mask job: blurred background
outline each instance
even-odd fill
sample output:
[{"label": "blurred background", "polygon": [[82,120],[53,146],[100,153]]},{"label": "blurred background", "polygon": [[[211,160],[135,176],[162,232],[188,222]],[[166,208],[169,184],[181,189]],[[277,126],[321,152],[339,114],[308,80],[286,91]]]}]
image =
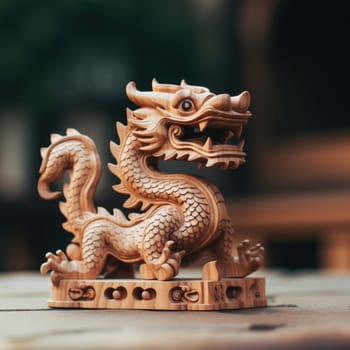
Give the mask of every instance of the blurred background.
[{"label": "blurred background", "polygon": [[[72,237],[61,228],[64,218],[58,210],[57,201],[49,202],[39,198],[36,188],[41,160],[39,148],[49,145],[49,133],[64,133],[67,127],[75,128],[91,137],[96,143],[102,160],[103,174],[95,199],[96,204],[108,208],[121,207],[125,198],[111,190],[117,179],[107,170],[107,162],[115,162],[109,151],[109,140],[116,140],[115,121],[125,122],[125,108],[133,107],[125,95],[126,82],[134,80],[140,90],[150,90],[152,77],[163,83],[178,83],[184,78],[190,84],[206,86],[216,93],[238,94],[244,90],[251,91],[253,116],[245,130],[247,162],[236,171],[205,170],[202,175],[212,179],[223,192],[237,230],[237,239],[249,238],[263,243],[267,249],[267,267],[293,271],[297,269],[325,269],[342,270],[350,268],[350,118],[348,110],[349,56],[349,18],[346,1],[238,0],[150,0],[146,1],[70,0],[1,0],[0,5],[0,197],[1,221],[0,269],[4,271],[25,270],[38,270],[46,251],[64,248]],[[198,171],[192,165],[184,171]]]}]

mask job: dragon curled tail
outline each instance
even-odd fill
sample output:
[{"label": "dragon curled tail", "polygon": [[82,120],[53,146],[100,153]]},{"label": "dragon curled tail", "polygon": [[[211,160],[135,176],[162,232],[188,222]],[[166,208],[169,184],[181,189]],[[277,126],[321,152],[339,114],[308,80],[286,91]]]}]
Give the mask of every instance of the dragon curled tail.
[{"label": "dragon curled tail", "polygon": [[127,94],[131,101],[140,106],[136,111],[127,110],[127,126],[117,123],[117,131],[120,143],[111,143],[111,151],[118,164],[108,164],[111,171],[121,181],[113,189],[130,197],[124,203],[125,208],[141,208],[141,214],[131,213],[128,218],[118,209],[114,209],[112,214],[103,208],[95,208],[93,197],[100,177],[101,165],[95,145],[90,138],[73,129],[67,129],[67,135],[52,134],[50,147],[41,149],[42,162],[38,184],[38,193],[45,199],[55,199],[62,193],[50,191],[50,184],[60,179],[68,169],[70,181],[63,186],[64,202],[60,202],[59,207],[66,220],[62,227],[74,236],[65,253],[60,250],[46,255],[47,261],[40,267],[43,274],[51,270],[52,282],[56,284],[63,279],[86,279],[95,278],[107,271],[112,276],[118,276],[117,269],[123,273],[123,267],[142,261],[140,268],[141,277],[147,279],[169,280],[178,274],[183,256],[210,247],[218,260],[223,277],[242,277],[258,269],[263,264],[264,252],[260,245],[252,246],[248,240],[238,245],[238,257],[232,256],[234,230],[227,212],[222,194],[216,187],[204,179],[186,174],[162,174],[157,167],[157,159],[171,160],[176,159],[198,162],[200,167],[218,166],[223,169],[235,168],[244,162],[243,142],[235,144],[227,142],[233,135],[238,139],[249,116],[249,94],[245,92],[238,96],[216,95],[203,87],[188,85],[184,81],[179,85],[158,84],[154,79],[152,92],[139,92],[133,82],[127,85]]}]

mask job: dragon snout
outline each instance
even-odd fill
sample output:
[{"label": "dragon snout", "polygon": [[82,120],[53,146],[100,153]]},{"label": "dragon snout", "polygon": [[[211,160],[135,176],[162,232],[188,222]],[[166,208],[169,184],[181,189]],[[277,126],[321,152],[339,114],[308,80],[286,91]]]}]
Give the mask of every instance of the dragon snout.
[{"label": "dragon snout", "polygon": [[43,199],[50,200],[58,198],[61,194],[61,192],[59,191],[51,191],[49,186],[50,184],[48,181],[41,177],[38,182],[37,189],[39,194]]},{"label": "dragon snout", "polygon": [[219,110],[225,111],[229,111],[232,110],[239,113],[243,113],[247,112],[250,105],[250,94],[248,91],[244,91],[239,95],[235,96],[231,96],[228,94],[222,94],[212,97],[208,102],[211,106]]},{"label": "dragon snout", "polygon": [[226,111],[232,110],[231,109],[231,102],[230,98],[231,98],[229,94],[221,94],[211,98],[209,102],[211,106],[219,110]]},{"label": "dragon snout", "polygon": [[231,102],[231,108],[236,111],[240,113],[246,113],[250,105],[250,99],[251,101],[250,94],[248,91],[245,91],[240,94],[241,95],[234,96],[230,98]]}]

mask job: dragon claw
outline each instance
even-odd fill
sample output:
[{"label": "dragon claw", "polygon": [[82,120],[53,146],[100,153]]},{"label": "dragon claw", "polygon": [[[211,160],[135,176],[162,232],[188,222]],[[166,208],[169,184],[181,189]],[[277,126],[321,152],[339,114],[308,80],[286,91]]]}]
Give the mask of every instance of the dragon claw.
[{"label": "dragon claw", "polygon": [[58,266],[58,265],[54,259],[50,257],[46,262],[41,265],[40,270],[40,271],[42,275],[46,275],[50,270],[55,270]]},{"label": "dragon claw", "polygon": [[164,263],[166,264],[162,264],[160,268],[158,270],[154,271],[154,274],[157,279],[162,281],[171,279],[174,275],[174,271],[172,267],[169,263]]},{"label": "dragon claw", "polygon": [[240,262],[242,263],[244,267],[248,270],[252,269],[254,271],[263,265],[264,259],[264,248],[260,245],[262,244],[256,244],[255,246],[251,246],[251,244],[249,240],[245,240],[239,244],[237,249]]},{"label": "dragon claw", "polygon": [[239,244],[237,248],[238,254],[238,259],[237,257],[230,260],[223,261],[221,265],[223,272],[224,277],[244,277],[252,273],[260,268],[264,263],[264,248],[259,244],[252,246],[250,240],[244,240]]},{"label": "dragon claw", "polygon": [[163,249],[162,253],[159,258],[148,263],[142,264],[140,267],[141,277],[147,279],[152,279],[156,278],[158,280],[169,280],[178,274],[183,256],[185,255],[185,251],[175,252],[176,253],[171,252],[170,247],[175,243],[172,241],[167,241]]},{"label": "dragon claw", "polygon": [[68,261],[69,260],[65,253],[61,250],[57,250],[56,253],[56,255],[60,261],[60,262],[64,261]]},{"label": "dragon claw", "polygon": [[50,259],[54,260],[58,262],[59,262],[58,257],[54,254],[50,252],[46,253],[45,257],[47,260],[48,261]]},{"label": "dragon claw", "polygon": [[182,259],[185,254],[185,252],[183,249],[182,251],[174,253],[167,261],[166,264],[163,264],[162,267],[167,264],[168,265],[172,268],[174,273],[172,277],[177,275],[179,272],[180,266]]},{"label": "dragon claw", "polygon": [[45,276],[48,272],[50,269],[48,264],[49,264],[48,260],[47,262],[42,264],[40,268],[40,271],[41,275]]},{"label": "dragon claw", "polygon": [[155,265],[161,266],[162,265],[168,260],[171,254],[171,247],[174,243],[174,241],[170,240],[165,243],[165,247],[164,247],[160,256],[156,261],[154,264]]},{"label": "dragon claw", "polygon": [[51,270],[51,279],[54,284],[57,284],[65,275],[69,273],[73,270],[73,266],[66,255],[62,250],[57,250],[55,254],[49,251],[45,256],[47,260],[42,264],[40,268],[40,273],[45,276]]}]

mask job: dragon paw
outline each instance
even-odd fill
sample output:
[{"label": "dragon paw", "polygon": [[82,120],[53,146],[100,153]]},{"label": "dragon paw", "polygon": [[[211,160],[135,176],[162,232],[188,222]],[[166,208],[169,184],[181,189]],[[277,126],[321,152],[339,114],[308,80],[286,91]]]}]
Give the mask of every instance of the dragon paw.
[{"label": "dragon paw", "polygon": [[51,280],[53,284],[58,285],[59,281],[66,278],[71,275],[75,275],[79,269],[79,261],[70,261],[66,255],[62,250],[56,250],[56,254],[49,252],[45,255],[47,261],[41,265],[40,269],[41,275],[46,275],[51,270]]},{"label": "dragon paw", "polygon": [[185,255],[185,251],[183,250],[179,252],[171,252],[171,246],[175,243],[172,241],[168,241],[165,245],[160,256],[157,258],[145,263],[140,266],[140,273],[142,278],[146,279],[169,280],[178,274],[183,256]]},{"label": "dragon paw", "polygon": [[51,252],[48,252],[45,256],[47,260],[46,262],[41,265],[40,270],[40,271],[42,275],[46,275],[51,269],[51,271],[60,272],[67,272],[69,269],[68,265],[69,267],[70,262],[69,262],[68,258],[62,250],[57,250],[55,254]]},{"label": "dragon paw", "polygon": [[239,244],[237,248],[239,261],[242,269],[248,274],[253,272],[263,266],[264,262],[264,252],[265,254],[264,248],[259,244],[254,245],[256,246],[251,246],[250,240],[244,240]]},{"label": "dragon paw", "polygon": [[219,262],[220,272],[222,277],[233,278],[239,278],[244,277],[252,273],[262,267],[264,263],[264,248],[259,244],[252,246],[249,240],[244,240],[238,245],[237,249],[238,253],[238,257],[233,257],[229,259],[221,260]]}]

